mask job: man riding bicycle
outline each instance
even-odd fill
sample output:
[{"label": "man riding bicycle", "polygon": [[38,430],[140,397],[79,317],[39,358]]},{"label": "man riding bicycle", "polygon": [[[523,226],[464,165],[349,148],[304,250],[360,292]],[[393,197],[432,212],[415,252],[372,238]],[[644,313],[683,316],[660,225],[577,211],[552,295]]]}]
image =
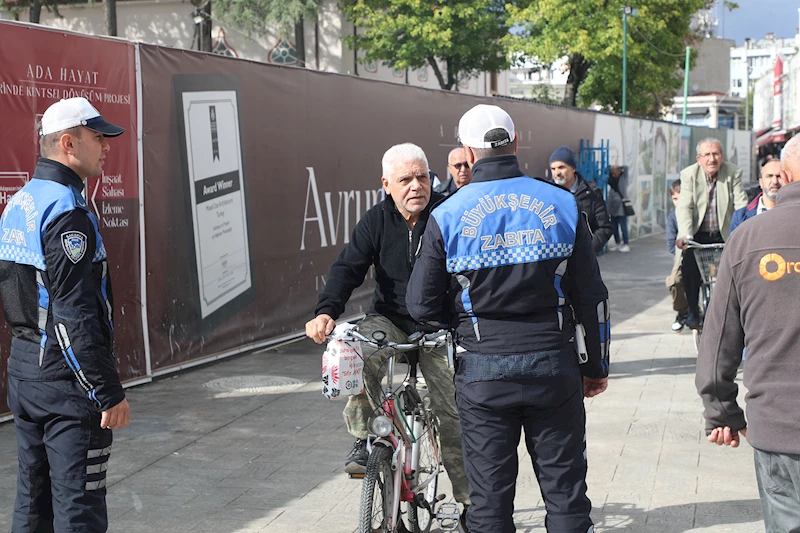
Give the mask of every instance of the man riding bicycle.
[{"label": "man riding bicycle", "polygon": [[[385,332],[388,340],[402,343],[418,328],[406,309],[405,296],[406,290],[432,206],[444,197],[436,193],[432,194],[427,157],[420,147],[407,143],[391,147],[384,155],[382,183],[387,196],[360,219],[353,232],[351,239],[331,268],[315,310],[316,318],[306,323],[306,336],[321,344],[332,331],[354,289],[363,283],[370,266],[375,266],[376,287],[372,303],[365,319],[360,322],[359,331],[368,338],[377,330]],[[446,348],[420,353],[419,365],[428,387],[432,409],[438,421],[444,463],[452,484],[455,499],[465,506],[469,505],[469,493],[461,449],[461,430],[454,401],[453,371],[447,364]],[[380,382],[386,371],[385,358],[395,354],[390,350],[378,350],[363,345],[365,394],[350,396],[344,411],[344,417],[348,431],[357,439],[345,463],[345,471],[349,473],[364,473],[368,458],[366,447],[369,420],[380,404],[381,392]]]}]

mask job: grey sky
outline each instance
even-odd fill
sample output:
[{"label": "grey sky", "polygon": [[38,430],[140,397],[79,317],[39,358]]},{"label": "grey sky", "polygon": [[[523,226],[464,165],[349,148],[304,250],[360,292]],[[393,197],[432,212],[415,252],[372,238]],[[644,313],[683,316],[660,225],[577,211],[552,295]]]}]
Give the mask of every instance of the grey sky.
[{"label": "grey sky", "polygon": [[790,38],[795,36],[799,22],[798,9],[800,5],[800,0],[735,0],[741,7],[731,12],[717,7],[717,15],[719,23],[718,33],[726,38],[735,40],[737,45],[742,45],[745,38],[762,39],[766,33],[772,31],[779,38]]}]

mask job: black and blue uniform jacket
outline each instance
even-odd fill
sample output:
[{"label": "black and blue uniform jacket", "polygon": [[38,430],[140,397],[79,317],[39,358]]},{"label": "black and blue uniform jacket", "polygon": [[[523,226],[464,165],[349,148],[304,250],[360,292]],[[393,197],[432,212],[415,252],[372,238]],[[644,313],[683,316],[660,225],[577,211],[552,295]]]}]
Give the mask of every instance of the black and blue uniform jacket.
[{"label": "black and blue uniform jacket", "polygon": [[586,377],[600,378],[608,376],[610,328],[607,290],[602,280],[592,245],[592,237],[584,217],[580,216],[575,197],[565,188],[523,175],[515,155],[481,158],[473,168],[473,180],[441,203],[432,211],[423,239],[422,249],[409,282],[406,302],[411,315],[415,320],[445,323],[455,328],[459,346],[471,354],[508,355],[539,353],[559,354],[564,352],[573,337],[575,320],[584,325],[588,360],[580,369]]},{"label": "black and blue uniform jacket", "polygon": [[76,379],[86,393],[87,397],[98,409],[105,410],[121,402],[125,397],[115,365],[113,349],[113,302],[106,252],[95,215],[90,212],[82,195],[83,181],[73,170],[55,161],[41,158],[30,181],[10,199],[0,221],[0,293],[6,320],[12,328],[12,343],[8,366],[9,376],[22,380],[47,381]]}]

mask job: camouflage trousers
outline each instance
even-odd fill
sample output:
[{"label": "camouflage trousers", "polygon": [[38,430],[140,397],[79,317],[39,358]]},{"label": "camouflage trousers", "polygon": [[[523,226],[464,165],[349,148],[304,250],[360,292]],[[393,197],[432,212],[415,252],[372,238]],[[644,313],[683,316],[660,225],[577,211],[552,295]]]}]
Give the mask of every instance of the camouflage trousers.
[{"label": "camouflage trousers", "polygon": [[[433,412],[438,429],[443,462],[452,484],[455,500],[463,504],[469,504],[469,490],[462,452],[461,430],[455,401],[454,370],[448,367],[446,348],[431,350],[422,350],[419,359],[419,367],[426,382]],[[398,352],[390,349],[378,350],[370,346],[362,346],[365,363],[364,374],[365,394],[350,396],[344,410],[344,419],[349,433],[357,438],[366,439],[369,431],[368,426],[369,421],[375,414],[379,406],[370,399],[381,399],[381,382],[387,371],[386,359],[390,356],[399,356]],[[386,318],[380,315],[368,315],[359,325],[359,332],[369,339],[375,330],[386,332],[387,339],[398,343],[407,342],[407,335]]]}]

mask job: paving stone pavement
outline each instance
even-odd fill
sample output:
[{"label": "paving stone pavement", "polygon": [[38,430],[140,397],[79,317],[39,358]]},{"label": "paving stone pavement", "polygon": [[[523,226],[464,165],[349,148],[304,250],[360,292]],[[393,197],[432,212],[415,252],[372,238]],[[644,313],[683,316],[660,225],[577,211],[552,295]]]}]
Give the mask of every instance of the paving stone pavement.
[{"label": "paving stone pavement", "polygon": [[[191,532],[226,533],[352,533],[356,527],[361,484],[343,474],[343,460],[352,444],[341,417],[342,403],[322,399],[319,380],[321,348],[307,340],[268,351],[235,357],[127,390],[133,416],[130,426],[116,433],[109,471],[110,532],[121,533]],[[691,335],[670,332],[673,315],[664,282],[672,263],[661,235],[632,242],[630,254],[613,253],[600,257],[601,271],[610,291],[612,314],[612,359],[609,391],[586,402],[589,468],[588,485],[597,532],[632,533],[724,532],[763,533],[751,447],[719,448],[704,441],[701,404],[693,386],[695,356]],[[544,533],[544,507],[525,446],[521,446],[515,520],[519,532]],[[236,396],[211,390],[203,385],[219,377],[265,375],[295,378],[304,384],[287,393]],[[14,425],[0,424],[0,530],[9,531],[16,483],[16,450]],[[445,479],[441,491],[450,491]]]}]

